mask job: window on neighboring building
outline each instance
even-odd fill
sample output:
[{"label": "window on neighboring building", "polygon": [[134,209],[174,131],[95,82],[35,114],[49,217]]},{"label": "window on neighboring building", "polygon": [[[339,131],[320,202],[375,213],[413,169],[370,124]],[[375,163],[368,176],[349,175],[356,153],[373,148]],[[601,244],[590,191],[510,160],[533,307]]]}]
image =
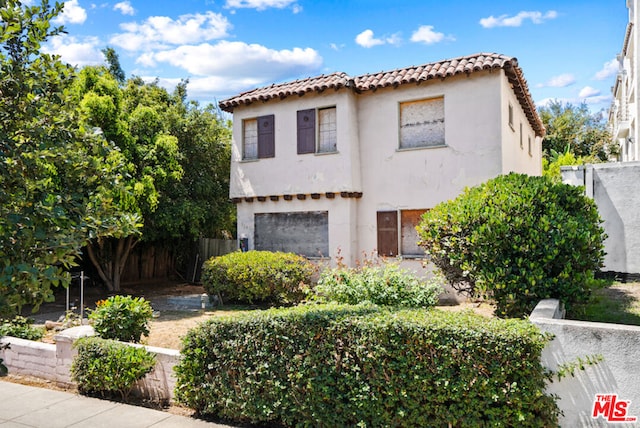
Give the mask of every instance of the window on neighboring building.
[{"label": "window on neighboring building", "polygon": [[445,128],[444,105],[444,97],[440,97],[430,99],[400,103],[400,142],[399,147],[402,149],[409,148],[430,147],[441,146],[445,145]]},{"label": "window on neighboring building", "polygon": [[530,136],[528,136],[528,151],[529,155],[532,155],[532,141]]},{"label": "window on neighboring building", "polygon": [[[314,153],[329,153],[337,151],[337,130],[336,107],[330,107],[326,108],[302,110],[297,112],[297,150],[298,154]],[[318,126],[316,130],[316,122]]]},{"label": "window on neighboring building", "polygon": [[251,119],[245,119],[243,122],[243,159],[248,160],[275,157],[275,151],[274,114]]},{"label": "window on neighboring building", "polygon": [[427,210],[425,209],[413,209],[411,210],[389,211],[381,211],[377,213],[377,247],[379,255],[395,257],[399,255],[406,256],[423,256],[425,251],[416,244],[419,240],[418,234],[415,228],[419,224],[421,217]]}]

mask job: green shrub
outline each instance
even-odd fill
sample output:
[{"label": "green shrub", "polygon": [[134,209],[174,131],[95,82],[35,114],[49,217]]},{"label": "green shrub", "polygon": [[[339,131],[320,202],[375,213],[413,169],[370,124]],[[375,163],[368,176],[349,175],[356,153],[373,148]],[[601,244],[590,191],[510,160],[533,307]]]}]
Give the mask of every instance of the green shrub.
[{"label": "green shrub", "polygon": [[96,309],[90,312],[88,317],[92,321],[94,329],[97,335],[105,339],[110,339],[124,341],[139,342],[142,336],[150,334],[148,325],[153,315],[153,311],[150,303],[143,298],[136,298],[129,296],[123,296],[117,295],[98,302]]},{"label": "green shrub", "polygon": [[533,177],[512,173],[489,181],[482,185],[467,189],[456,199],[440,204],[425,214],[417,228],[421,241],[432,261],[443,273],[452,286],[460,291],[489,297],[496,301],[498,315],[520,317],[528,315],[541,298],[558,298],[568,307],[575,303],[588,300],[595,272],[601,265],[604,255],[603,246],[604,234],[595,203],[583,194],[583,188],[552,182],[546,177]]},{"label": "green shrub", "polygon": [[437,278],[431,281],[417,277],[414,273],[400,267],[397,261],[383,263],[379,265],[366,265],[355,268],[342,266],[322,271],[315,289],[316,294],[320,300],[334,301],[339,303],[354,304],[369,302],[379,305],[388,306],[415,307],[431,307],[438,303],[438,296],[444,291],[437,282]]},{"label": "green shrub", "polygon": [[189,332],[184,340],[181,363],[176,367],[177,383],[175,393],[177,400],[205,415],[239,424],[248,422],[268,425],[335,427],[376,426],[497,426],[544,427],[557,425],[558,410],[553,397],[545,394],[545,385],[550,376],[540,364],[541,351],[549,339],[528,321],[490,319],[467,313],[454,313],[436,310],[384,308],[368,305],[330,305],[306,305],[285,309],[274,309],[208,321]]},{"label": "green shrub", "polygon": [[213,258],[204,263],[202,277],[203,286],[209,295],[220,295],[224,301],[232,301],[250,303],[295,303],[301,301],[305,295],[305,290],[311,285],[311,277],[314,272],[314,266],[304,257],[289,253],[262,251],[251,251],[247,252],[236,252]]},{"label": "green shrub", "polygon": [[103,339],[96,337],[88,337],[77,340],[74,345],[77,349],[78,353],[72,364],[71,370],[72,380],[77,383],[79,392],[89,395],[99,394],[103,396],[118,393],[123,401],[127,401],[133,386],[155,367],[155,356],[142,347],[137,347],[116,341]]},{"label": "green shrub", "polygon": [[33,327],[34,320],[20,316],[17,316],[10,320],[2,320],[0,326],[0,337],[5,336],[10,336],[23,339],[37,341],[41,339],[44,335],[44,327]]}]

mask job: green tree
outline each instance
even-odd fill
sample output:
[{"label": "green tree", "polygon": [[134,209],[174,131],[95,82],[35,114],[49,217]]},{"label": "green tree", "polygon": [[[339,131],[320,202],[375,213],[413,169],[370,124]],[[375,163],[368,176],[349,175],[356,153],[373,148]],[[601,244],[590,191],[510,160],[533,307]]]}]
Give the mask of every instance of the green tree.
[{"label": "green tree", "polygon": [[[177,138],[168,133],[167,125],[174,101],[167,92],[156,84],[147,84],[139,78],[129,79],[123,87],[105,66],[82,68],[74,89],[83,122],[102,133],[107,140],[113,142],[123,154],[126,164],[124,170],[126,187],[132,191],[132,198],[119,199],[121,209],[135,215],[141,216],[143,221],[157,209],[161,191],[177,183],[183,174],[179,159]],[[109,237],[98,238],[86,248],[88,255],[108,289],[119,292],[122,273],[130,253],[140,240],[141,234],[122,231]]]},{"label": "green tree", "polygon": [[48,38],[64,32],[62,27],[51,28],[50,21],[62,11],[62,5],[57,3],[52,8],[46,0],[39,6],[23,6],[19,0],[6,0],[0,3],[0,306],[0,314],[16,313],[25,304],[38,305],[52,298],[54,286],[68,285],[70,278],[65,269],[73,265],[82,248],[90,239],[109,236],[119,231],[134,234],[138,224],[137,215],[119,211],[120,201],[129,198],[127,189],[121,185],[124,159],[119,151],[91,129],[80,127],[69,89],[74,77],[73,69],[60,61],[58,57],[42,53],[39,48]]},{"label": "green tree", "polygon": [[592,113],[586,103],[576,105],[554,101],[547,106],[538,108],[538,112],[546,129],[546,134],[543,140],[543,152],[546,157],[551,156],[552,150],[562,154],[567,147],[577,157],[584,157],[590,162],[598,162],[607,161],[609,154],[608,147],[611,137],[607,129],[607,122],[602,113]]},{"label": "green tree", "polygon": [[154,241],[181,238],[192,240],[201,237],[226,237],[232,233],[235,223],[235,206],[229,202],[229,188],[231,143],[231,127],[229,122],[224,120],[216,109],[211,105],[202,108],[195,102],[185,102],[186,82],[182,82],[176,89],[173,95],[176,99],[182,99],[182,103],[177,103],[174,121],[170,125],[170,132],[177,137],[180,153],[180,162],[184,172],[180,181],[164,191],[157,210],[146,218],[145,239]]},{"label": "green tree", "polygon": [[568,145],[563,153],[556,152],[554,149],[551,149],[549,156],[542,159],[543,171],[543,176],[547,177],[555,183],[562,183],[561,166],[574,166],[586,163],[586,159],[581,157],[577,157],[574,153],[570,151],[570,147]]},{"label": "green tree", "polygon": [[113,77],[120,83],[124,83],[126,77],[124,72],[121,66],[118,55],[114,49],[110,47],[107,47],[101,51],[104,55],[108,65],[109,70]]},{"label": "green tree", "polygon": [[[232,228],[233,207],[228,200],[228,190],[230,155],[230,127],[212,107],[202,108],[196,103],[186,103],[186,82],[181,82],[173,93],[169,93],[155,82],[146,83],[139,77],[130,78],[121,85],[110,67],[85,67],[80,73],[75,89],[79,107],[86,125],[98,129],[119,148],[126,159],[127,186],[133,190],[134,199],[122,200],[121,208],[142,217],[144,225],[140,234],[120,235],[95,241],[86,251],[109,290],[118,291],[120,287],[120,278],[128,257],[134,247],[141,241],[162,241],[203,236],[218,236]],[[110,62],[118,63],[114,52]]]}]

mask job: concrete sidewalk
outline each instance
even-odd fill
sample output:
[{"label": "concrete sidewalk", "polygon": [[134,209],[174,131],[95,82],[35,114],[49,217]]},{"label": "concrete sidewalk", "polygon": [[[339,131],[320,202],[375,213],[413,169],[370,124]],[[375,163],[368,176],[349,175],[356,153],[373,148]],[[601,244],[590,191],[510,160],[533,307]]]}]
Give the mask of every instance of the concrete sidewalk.
[{"label": "concrete sidewalk", "polygon": [[29,427],[38,428],[59,428],[72,427],[95,428],[105,427],[142,428],[150,427],[163,428],[230,428],[222,425],[151,409],[87,397],[76,394],[43,388],[33,387],[0,380],[0,427],[5,428],[25,428]]}]

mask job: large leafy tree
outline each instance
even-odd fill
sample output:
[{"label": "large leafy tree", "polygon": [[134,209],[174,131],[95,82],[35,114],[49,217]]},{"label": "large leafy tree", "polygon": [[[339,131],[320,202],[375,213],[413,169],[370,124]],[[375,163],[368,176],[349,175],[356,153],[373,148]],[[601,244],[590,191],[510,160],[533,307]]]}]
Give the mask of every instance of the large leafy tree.
[{"label": "large leafy tree", "polygon": [[[182,176],[182,168],[179,161],[177,138],[168,133],[167,125],[172,109],[172,97],[156,84],[147,84],[138,78],[130,79],[122,86],[106,67],[86,67],[80,71],[74,90],[84,123],[96,129],[117,146],[126,159],[125,176],[126,187],[132,190],[133,197],[126,199],[120,198],[120,209],[141,216],[143,221],[157,209],[162,190],[176,184]],[[128,233],[123,232],[116,235],[97,239],[87,248],[88,255],[109,290],[119,292],[122,273],[129,255],[140,239],[140,233]]]},{"label": "large leafy tree", "polygon": [[543,140],[543,149],[545,157],[549,158],[556,154],[570,152],[578,158],[584,158],[591,162],[599,162],[606,161],[610,153],[609,143],[611,139],[610,134],[607,129],[606,119],[601,112],[592,113],[586,103],[576,105],[554,101],[548,105],[538,109],[539,114],[546,129],[546,134]]},{"label": "large leafy tree", "polygon": [[89,240],[119,233],[134,233],[139,225],[136,213],[120,211],[120,203],[130,198],[126,187],[122,186],[121,172],[125,166],[121,152],[92,130],[80,127],[69,89],[74,77],[74,71],[55,56],[42,53],[39,47],[50,37],[64,32],[62,27],[51,28],[50,21],[63,10],[59,3],[52,7],[45,0],[38,6],[23,6],[19,0],[0,1],[0,314],[16,313],[24,304],[38,305],[53,297],[53,287],[70,283],[67,267],[73,265],[82,248]]},{"label": "large leafy tree", "polygon": [[228,126],[211,107],[202,109],[197,103],[186,103],[186,82],[181,83],[171,94],[154,82],[148,84],[136,76],[120,83],[119,72],[115,77],[113,71],[119,69],[117,55],[113,51],[108,58],[111,67],[87,67],[81,70],[76,89],[80,109],[87,125],[98,129],[121,150],[127,161],[127,186],[133,190],[134,197],[120,207],[143,217],[142,235],[130,234],[95,240],[87,251],[100,276],[110,290],[119,291],[122,273],[132,249],[141,241],[165,241],[170,239],[220,235],[222,230],[231,229],[232,209],[228,201],[228,190],[230,147],[230,131]]},{"label": "large leafy tree", "polygon": [[229,201],[229,185],[231,146],[231,130],[230,123],[222,118],[220,114],[212,105],[201,107],[195,102],[186,102],[186,82],[182,82],[175,90],[174,96],[182,102],[176,102],[174,120],[170,125],[171,134],[177,136],[180,153],[180,162],[183,168],[183,175],[180,181],[164,191],[157,210],[146,219],[145,239],[156,241],[180,238],[190,240],[200,237],[225,237],[232,233],[235,222],[235,207]]}]

